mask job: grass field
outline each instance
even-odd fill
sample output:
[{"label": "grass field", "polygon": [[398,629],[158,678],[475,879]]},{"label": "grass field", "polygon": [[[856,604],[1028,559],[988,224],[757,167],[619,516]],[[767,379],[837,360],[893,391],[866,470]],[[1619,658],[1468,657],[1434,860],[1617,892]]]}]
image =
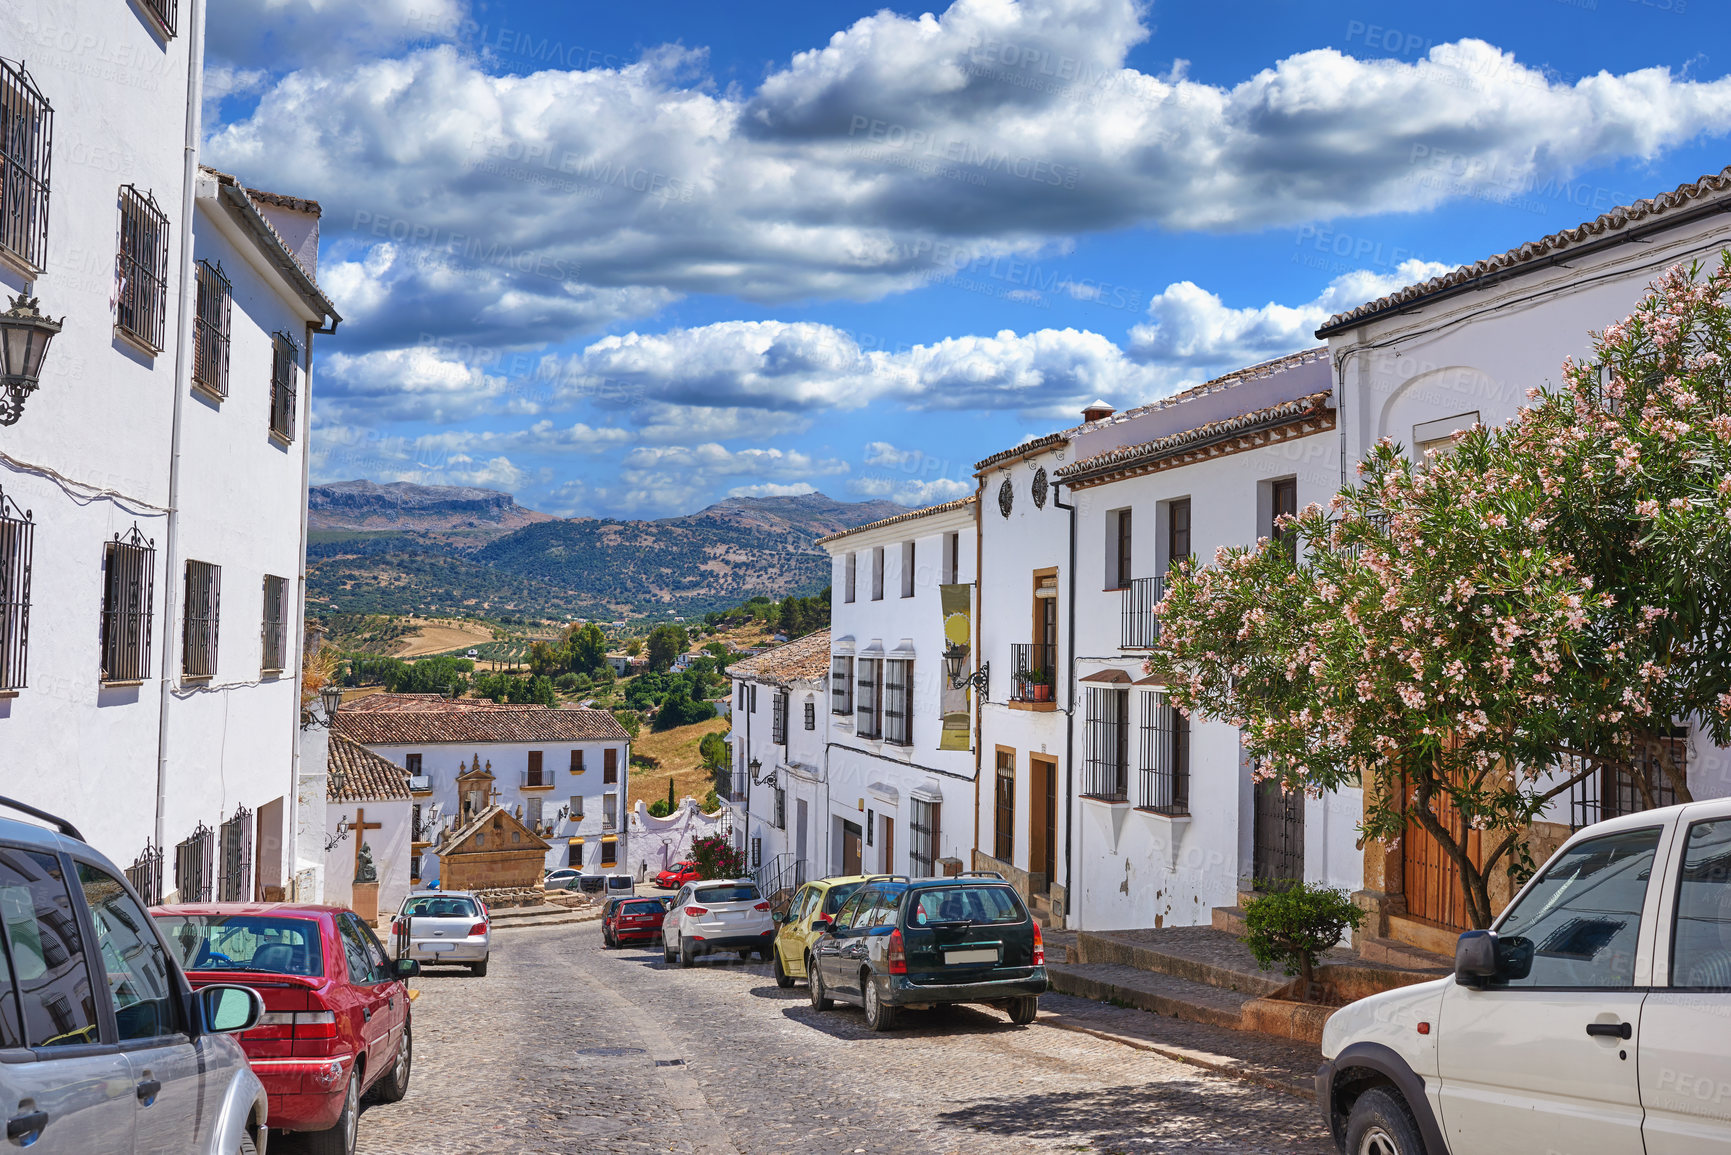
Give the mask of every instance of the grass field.
[{"label": "grass field", "polygon": [[645,728],[632,746],[633,753],[657,759],[662,763],[659,769],[631,768],[628,795],[629,804],[633,807],[640,798],[647,804],[666,797],[668,777],[674,778],[676,800],[691,795],[701,803],[713,785],[712,775],[703,767],[698,749],[703,736],[712,732],[726,734],[731,726],[727,719],[717,718],[657,733]]}]

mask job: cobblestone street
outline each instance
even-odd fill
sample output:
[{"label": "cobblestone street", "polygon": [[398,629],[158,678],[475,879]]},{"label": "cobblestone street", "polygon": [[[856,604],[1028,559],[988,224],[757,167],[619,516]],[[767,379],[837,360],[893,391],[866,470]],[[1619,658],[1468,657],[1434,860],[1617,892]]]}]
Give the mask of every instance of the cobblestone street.
[{"label": "cobblestone street", "polygon": [[[488,978],[434,969],[415,981],[415,1067],[410,1093],[400,1104],[368,1106],[360,1122],[361,1155],[564,1152],[896,1152],[900,1153],[1109,1152],[1327,1153],[1332,1150],[1310,1102],[1043,1021],[1019,1029],[995,1011],[970,1008],[908,1015],[893,1034],[872,1034],[855,1007],[814,1013],[802,985],[779,991],[763,964],[708,959],[691,971],[663,966],[659,950],[603,951],[597,924],[500,933]],[[1049,995],[1041,1007],[1132,1016],[1136,1014]],[[293,1153],[300,1144],[285,1140],[271,1151]]]}]

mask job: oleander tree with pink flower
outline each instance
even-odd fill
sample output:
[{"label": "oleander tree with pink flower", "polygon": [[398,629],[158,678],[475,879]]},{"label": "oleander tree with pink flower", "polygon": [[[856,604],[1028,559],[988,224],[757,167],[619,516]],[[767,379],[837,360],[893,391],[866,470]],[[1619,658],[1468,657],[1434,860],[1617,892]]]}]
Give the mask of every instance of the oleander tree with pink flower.
[{"label": "oleander tree with pink flower", "polygon": [[1456,864],[1472,925],[1487,927],[1494,916],[1488,886],[1497,871],[1530,872],[1526,839],[1531,823],[1581,779],[1608,769],[1623,775],[1649,806],[1667,785],[1678,800],[1690,800],[1689,784],[1664,737],[1693,718],[1721,745],[1731,744],[1731,398],[1724,367],[1731,352],[1730,252],[1710,275],[1695,267],[1667,271],[1629,317],[1595,335],[1591,360],[1565,363],[1561,387],[1532,390],[1528,405],[1506,426],[1466,431],[1447,451],[1415,463],[1396,443],[1379,443],[1359,467],[1359,479],[1330,502],[1282,520],[1278,540],[1218,552],[1210,565],[1181,561],[1168,578],[1160,636],[1148,662],[1181,709],[1238,725],[1258,776],[1313,793],[1363,786],[1365,838],[1392,841],[1413,821],[1429,833]]}]

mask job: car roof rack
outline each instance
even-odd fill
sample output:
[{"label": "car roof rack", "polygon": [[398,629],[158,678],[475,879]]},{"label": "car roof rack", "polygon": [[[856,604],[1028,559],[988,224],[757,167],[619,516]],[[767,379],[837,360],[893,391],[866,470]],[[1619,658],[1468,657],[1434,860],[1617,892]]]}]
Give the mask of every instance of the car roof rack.
[{"label": "car roof rack", "polygon": [[77,827],[67,820],[45,811],[4,796],[0,796],[0,805],[45,821],[61,833],[80,842],[86,841]]},{"label": "car roof rack", "polygon": [[990,870],[965,870],[952,877],[988,877],[997,879],[1003,882],[1004,878],[1001,872]]},{"label": "car roof rack", "polygon": [[904,882],[911,883],[912,879],[905,875],[895,874],[878,874],[866,877],[861,886],[883,881],[892,882]]}]

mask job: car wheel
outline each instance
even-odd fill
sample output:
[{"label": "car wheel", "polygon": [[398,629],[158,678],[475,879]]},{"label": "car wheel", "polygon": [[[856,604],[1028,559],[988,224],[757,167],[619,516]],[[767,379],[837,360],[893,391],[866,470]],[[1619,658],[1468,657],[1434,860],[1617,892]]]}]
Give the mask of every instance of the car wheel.
[{"label": "car wheel", "polygon": [[490,958],[484,958],[481,962],[470,965],[471,972],[474,977],[483,977],[487,975]]},{"label": "car wheel", "polygon": [[1010,1017],[1012,1022],[1019,1025],[1027,1025],[1035,1021],[1038,1010],[1038,996],[1024,996],[1011,1001],[1009,1009]]},{"label": "car wheel", "polygon": [[673,964],[676,960],[676,953],[675,948],[669,945],[664,936],[663,941],[664,964]]},{"label": "car wheel", "polygon": [[357,1138],[359,1100],[361,1096],[359,1065],[352,1067],[343,1105],[336,1124],[327,1130],[303,1133],[304,1150],[314,1155],[353,1155]]},{"label": "car wheel", "polygon": [[809,976],[808,991],[810,1002],[813,1008],[818,1011],[830,1011],[833,1006],[833,1000],[825,995],[821,974],[811,967],[808,960],[808,972]]},{"label": "car wheel", "polygon": [[679,961],[681,966],[690,967],[694,965],[697,957],[694,945],[682,937],[679,947]]},{"label": "car wheel", "polygon": [[616,949],[619,944],[610,931],[603,930],[603,941],[604,949]]},{"label": "car wheel", "polygon": [[892,1005],[884,1003],[879,994],[877,984],[868,976],[862,982],[862,991],[867,1025],[872,1031],[882,1032],[894,1029],[897,1019],[897,1008]]},{"label": "car wheel", "polygon": [[791,988],[794,984],[794,979],[788,975],[783,967],[779,950],[772,950],[773,964],[773,974],[778,987],[784,989]]},{"label": "car wheel", "polygon": [[1425,1148],[1409,1109],[1398,1093],[1389,1088],[1377,1087],[1362,1093],[1352,1107],[1348,1121],[1346,1151],[1351,1155],[1423,1155]]},{"label": "car wheel", "polygon": [[403,1032],[396,1059],[391,1068],[372,1090],[374,1095],[380,1103],[393,1103],[402,1100],[407,1093],[412,1065],[412,1035],[409,1022],[405,1021]]},{"label": "car wheel", "polygon": [[236,1155],[258,1155],[257,1148],[253,1135],[248,1131],[243,1129],[238,1141],[238,1145],[236,1149]]}]

